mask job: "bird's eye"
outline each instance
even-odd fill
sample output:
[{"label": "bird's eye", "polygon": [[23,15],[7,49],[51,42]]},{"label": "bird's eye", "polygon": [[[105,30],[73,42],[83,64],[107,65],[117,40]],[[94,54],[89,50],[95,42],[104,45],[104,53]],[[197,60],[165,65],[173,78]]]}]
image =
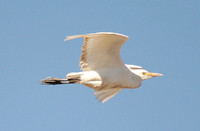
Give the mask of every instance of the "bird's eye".
[{"label": "bird's eye", "polygon": [[146,72],[142,72],[143,75],[146,75],[148,73]]}]

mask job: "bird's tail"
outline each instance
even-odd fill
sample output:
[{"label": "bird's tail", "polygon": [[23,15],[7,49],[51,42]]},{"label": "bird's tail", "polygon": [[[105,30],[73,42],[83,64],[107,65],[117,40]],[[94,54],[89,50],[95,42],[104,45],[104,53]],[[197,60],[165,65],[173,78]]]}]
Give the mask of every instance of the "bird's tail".
[{"label": "bird's tail", "polygon": [[71,84],[76,83],[77,80],[75,79],[62,79],[50,77],[47,78],[42,80],[41,79],[41,84],[55,85],[60,84]]}]

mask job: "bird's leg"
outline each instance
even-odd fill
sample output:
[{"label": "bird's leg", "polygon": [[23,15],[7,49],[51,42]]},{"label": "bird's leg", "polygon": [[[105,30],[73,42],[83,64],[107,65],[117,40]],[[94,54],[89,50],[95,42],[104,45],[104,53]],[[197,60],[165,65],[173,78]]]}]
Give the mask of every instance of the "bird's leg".
[{"label": "bird's leg", "polygon": [[67,84],[71,83],[67,80],[69,79],[63,79],[57,78],[49,77],[41,81],[41,84],[47,84],[51,85],[62,84]]}]

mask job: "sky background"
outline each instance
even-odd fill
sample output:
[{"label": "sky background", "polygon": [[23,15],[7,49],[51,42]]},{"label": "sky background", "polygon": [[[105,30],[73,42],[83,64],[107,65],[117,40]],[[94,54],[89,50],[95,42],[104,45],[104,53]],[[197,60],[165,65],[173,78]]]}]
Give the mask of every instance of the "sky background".
[{"label": "sky background", "polygon": [[[200,131],[200,86],[199,82],[200,74],[200,1],[198,0],[31,0],[0,0],[0,99],[0,131],[7,131],[82,131],[172,131]],[[125,63],[139,65],[152,72],[164,73],[163,77],[154,78],[144,81],[142,85],[139,89],[130,90],[124,90],[104,104],[98,103],[95,98],[93,90],[82,85],[60,85],[56,86],[40,85],[40,80],[48,76],[64,78],[67,73],[80,71],[79,66],[79,60],[83,39],[78,39],[64,42],[65,36],[99,32],[108,32],[120,33],[131,37],[121,49],[121,57]]]}]

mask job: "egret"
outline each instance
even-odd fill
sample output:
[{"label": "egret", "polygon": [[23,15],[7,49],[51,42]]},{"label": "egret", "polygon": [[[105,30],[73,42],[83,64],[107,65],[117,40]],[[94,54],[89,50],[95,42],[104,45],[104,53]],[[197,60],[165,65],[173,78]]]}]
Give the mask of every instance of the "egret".
[{"label": "egret", "polygon": [[65,79],[62,79],[50,77],[45,79],[40,82],[43,84],[48,84],[52,85],[61,84],[71,84],[75,83],[84,85],[93,89],[94,89],[96,98],[100,102],[104,103],[118,93],[123,89],[132,89],[139,88],[141,85],[143,80],[149,79],[153,77],[164,76],[159,73],[152,73],[145,70],[140,66],[124,64],[120,56],[120,50],[123,44],[128,40],[128,36],[117,33],[107,32],[100,32],[96,33],[80,35],[70,36],[66,37],[65,41],[78,38],[84,38],[84,43],[82,47],[82,51],[80,61],[80,65],[82,72],[76,72],[68,73]]}]

